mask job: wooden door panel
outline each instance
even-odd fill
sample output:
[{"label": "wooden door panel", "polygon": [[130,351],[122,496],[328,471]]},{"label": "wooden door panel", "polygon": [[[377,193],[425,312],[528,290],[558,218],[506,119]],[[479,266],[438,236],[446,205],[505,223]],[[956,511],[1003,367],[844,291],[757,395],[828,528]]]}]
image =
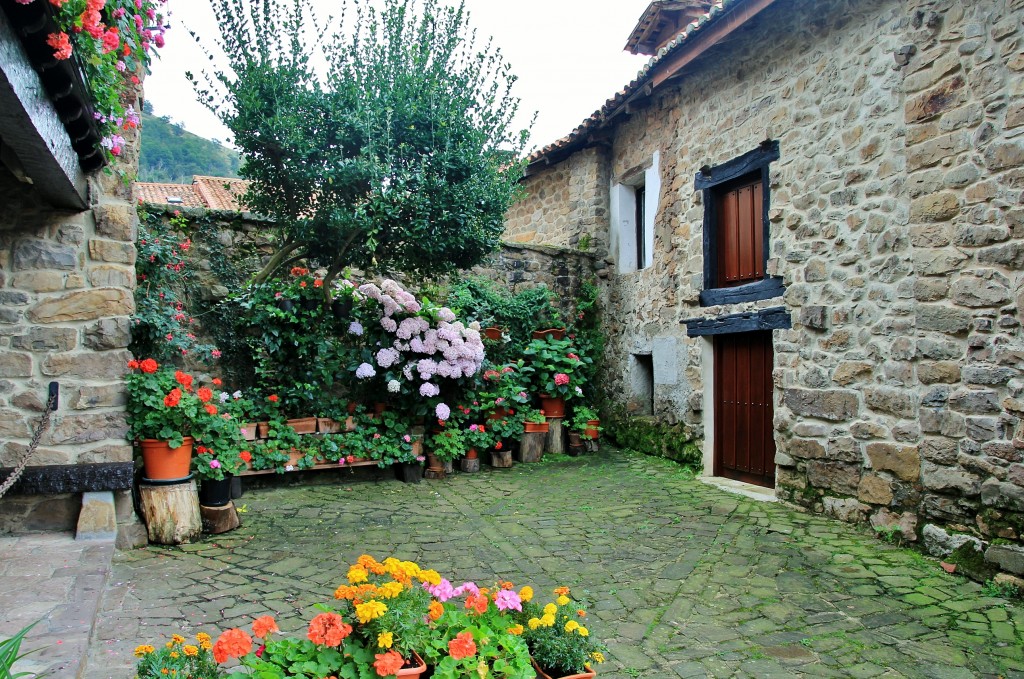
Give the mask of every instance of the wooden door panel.
[{"label": "wooden door panel", "polygon": [[774,466],[775,447],[773,433],[772,369],[773,361],[771,333],[752,333],[717,336],[715,340],[714,392],[715,474],[742,481],[774,488]]}]

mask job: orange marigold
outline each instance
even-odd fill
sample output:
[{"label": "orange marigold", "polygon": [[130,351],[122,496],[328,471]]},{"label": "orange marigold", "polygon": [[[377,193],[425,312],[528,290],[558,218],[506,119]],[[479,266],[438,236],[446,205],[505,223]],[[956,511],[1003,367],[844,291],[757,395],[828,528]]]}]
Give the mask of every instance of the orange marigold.
[{"label": "orange marigold", "polygon": [[561,586],[554,589],[553,593],[558,596],[567,596],[570,592],[570,588],[565,586]]},{"label": "orange marigold", "polygon": [[404,666],[404,661],[401,655],[395,650],[391,650],[382,654],[375,654],[375,660],[373,664],[378,676],[385,677],[395,675]]},{"label": "orange marigold", "polygon": [[472,632],[465,631],[458,634],[455,639],[451,640],[448,645],[449,653],[454,660],[460,660],[472,656],[476,653],[477,649],[476,645],[473,639]]},{"label": "orange marigold", "polygon": [[444,605],[435,600],[430,603],[428,614],[430,620],[435,621],[439,619],[443,615],[444,611]]},{"label": "orange marigold", "polygon": [[249,653],[252,649],[252,639],[247,633],[240,629],[229,629],[222,633],[213,646],[213,653],[215,661],[220,664],[226,662],[228,659],[241,657]]},{"label": "orange marigold", "polygon": [[350,585],[341,585],[335,590],[334,595],[335,599],[351,600],[356,596],[357,588]]},{"label": "orange marigold", "polygon": [[344,622],[340,615],[333,613],[323,613],[314,617],[309,624],[308,638],[316,644],[332,647],[339,646],[344,639],[352,633],[352,626]]},{"label": "orange marigold", "polygon": [[280,631],[273,617],[268,615],[264,615],[254,620],[252,627],[254,636],[260,639],[264,639],[268,634]]}]

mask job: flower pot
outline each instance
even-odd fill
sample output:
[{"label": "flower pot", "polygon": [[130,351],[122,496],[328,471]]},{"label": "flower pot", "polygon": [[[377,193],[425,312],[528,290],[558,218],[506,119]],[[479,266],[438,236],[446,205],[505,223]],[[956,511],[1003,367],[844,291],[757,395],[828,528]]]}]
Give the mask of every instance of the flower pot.
[{"label": "flower pot", "polygon": [[300,302],[302,308],[308,312],[312,312],[316,311],[320,304],[318,300],[312,299],[302,299]]},{"label": "flower pot", "polygon": [[406,483],[420,483],[423,475],[423,467],[421,463],[417,462],[409,463],[397,463],[393,465],[394,472],[397,479]]},{"label": "flower pot", "polygon": [[241,428],[244,440],[248,441],[252,441],[256,440],[258,433],[258,426],[256,422],[249,422],[241,424]]},{"label": "flower pot", "polygon": [[583,437],[592,440],[597,440],[599,436],[599,432],[598,428],[600,425],[600,420],[588,420],[587,422],[588,426],[583,433]]},{"label": "flower pot", "polygon": [[524,433],[547,433],[550,426],[548,422],[538,423],[529,421],[524,423]]},{"label": "flower pot", "polygon": [[194,441],[192,437],[184,437],[182,445],[177,448],[170,448],[167,442],[154,439],[143,439],[140,443],[143,459],[145,480],[154,481],[184,481],[190,479],[190,467]]},{"label": "flower pot", "polygon": [[342,321],[348,319],[351,313],[353,307],[353,303],[351,297],[346,299],[337,299],[332,302],[331,307],[332,314],[336,320]]},{"label": "flower pot", "polygon": [[317,429],[317,418],[313,417],[308,417],[306,418],[298,418],[286,420],[286,424],[294,430],[298,434],[306,434],[315,433]]},{"label": "flower pot", "polygon": [[277,300],[276,304],[279,309],[285,312],[292,312],[294,309],[294,304],[291,300],[287,300],[281,299],[282,300]]},{"label": "flower pot", "polygon": [[317,422],[317,431],[320,433],[336,433],[341,432],[345,423],[329,418],[322,417],[320,418],[316,418]]},{"label": "flower pot", "polygon": [[551,329],[537,330],[532,332],[532,339],[543,339],[548,338],[556,340],[560,340],[564,338],[565,334],[565,328],[558,329]]},{"label": "flower pot", "polygon": [[560,418],[565,416],[565,401],[563,397],[555,397],[544,394],[540,394],[541,407],[544,411],[545,416],[549,418]]},{"label": "flower pot", "polygon": [[414,651],[412,651],[412,658],[406,662],[406,666],[399,670],[396,675],[398,677],[419,677],[426,671],[427,667],[425,661]]},{"label": "flower pot", "polygon": [[257,432],[258,438],[265,439],[269,437],[269,422],[258,422],[257,425]]},{"label": "flower pot", "polygon": [[199,491],[199,504],[208,507],[221,507],[227,505],[231,499],[231,494],[232,474],[225,474],[225,478],[220,480],[208,479],[202,479]]},{"label": "flower pot", "polygon": [[381,402],[374,402],[373,408],[374,414],[378,416],[383,414],[388,408],[387,403]]},{"label": "flower pot", "polygon": [[471,459],[473,460],[478,459],[478,454],[476,448],[471,448],[467,450],[465,455],[466,459]]},{"label": "flower pot", "polygon": [[508,410],[503,406],[497,406],[488,416],[489,419],[494,420],[499,420],[506,417],[508,414]]},{"label": "flower pot", "polygon": [[444,464],[436,454],[432,452],[427,452],[426,454],[428,470],[434,472],[444,472]]},{"label": "flower pot", "polygon": [[495,327],[487,327],[489,328],[484,328],[483,333],[486,338],[490,340],[496,341],[501,340],[502,332],[501,328]]},{"label": "flower pot", "polygon": [[561,674],[556,671],[553,674],[540,667],[531,656],[531,661],[537,673],[539,679],[593,679],[597,674],[595,670],[588,668],[588,671],[581,673],[566,675]]},{"label": "flower pot", "polygon": [[296,468],[304,457],[304,453],[293,448],[289,452],[289,460],[286,467],[291,467]]}]

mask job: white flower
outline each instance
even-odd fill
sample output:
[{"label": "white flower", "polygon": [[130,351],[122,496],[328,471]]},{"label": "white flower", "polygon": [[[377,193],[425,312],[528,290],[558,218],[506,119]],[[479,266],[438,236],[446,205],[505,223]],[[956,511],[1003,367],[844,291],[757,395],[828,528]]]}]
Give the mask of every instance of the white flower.
[{"label": "white flower", "polygon": [[230,397],[230,395],[226,392],[220,392],[219,396],[219,400],[222,404],[228,401]]},{"label": "white flower", "polygon": [[240,399],[242,398],[242,394],[241,390],[235,390],[237,391],[232,394],[232,398],[237,399],[235,400]]},{"label": "white flower", "polygon": [[583,395],[583,391],[580,386],[576,386],[575,389],[577,395],[581,396]]},{"label": "white flower", "polygon": [[399,393],[401,386],[398,380],[393,379],[388,382],[387,387],[388,392],[393,393]]}]

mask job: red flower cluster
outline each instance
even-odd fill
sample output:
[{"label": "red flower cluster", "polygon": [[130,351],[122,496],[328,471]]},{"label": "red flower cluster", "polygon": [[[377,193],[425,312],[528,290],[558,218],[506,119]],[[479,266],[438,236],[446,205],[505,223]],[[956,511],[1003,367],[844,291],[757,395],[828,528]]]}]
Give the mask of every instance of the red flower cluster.
[{"label": "red flower cluster", "polygon": [[241,629],[230,629],[221,634],[213,646],[213,652],[214,658],[217,663],[223,663],[232,658],[242,657],[250,652],[252,648],[252,640],[250,636]]},{"label": "red flower cluster", "polygon": [[178,388],[174,388],[164,399],[164,404],[168,407],[174,407],[178,405],[181,399],[182,395],[182,391]]},{"label": "red flower cluster", "polygon": [[193,378],[192,376],[179,370],[175,372],[175,381],[183,386],[185,390],[190,392],[192,388]]},{"label": "red flower cluster", "polygon": [[472,636],[472,632],[465,631],[460,633],[453,639],[449,643],[449,654],[455,660],[459,660],[472,656],[477,652],[477,648]]},{"label": "red flower cluster", "polygon": [[375,654],[374,668],[379,676],[384,677],[395,675],[405,664],[403,659],[397,651],[391,650],[383,654]]},{"label": "red flower cluster", "polygon": [[323,613],[314,617],[310,622],[307,636],[313,643],[333,647],[339,646],[342,642],[352,631],[352,626],[344,622],[340,615],[333,613]]}]

